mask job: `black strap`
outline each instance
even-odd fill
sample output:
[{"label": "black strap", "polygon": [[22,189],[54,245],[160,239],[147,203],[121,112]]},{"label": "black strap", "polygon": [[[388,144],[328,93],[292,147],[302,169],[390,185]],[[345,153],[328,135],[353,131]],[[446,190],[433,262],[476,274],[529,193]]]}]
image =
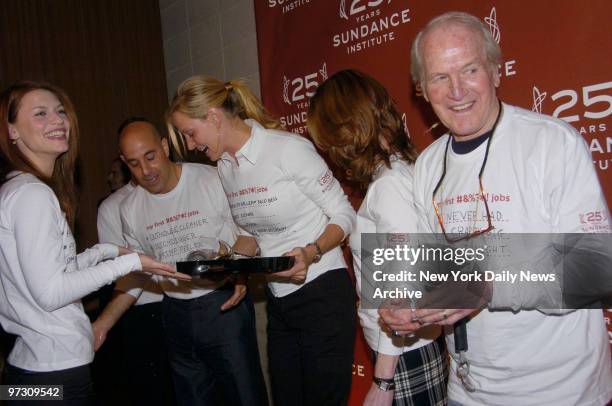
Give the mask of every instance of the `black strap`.
[{"label": "black strap", "polygon": [[465,317],[453,324],[454,333],[455,351],[457,353],[468,351],[467,329],[466,325],[469,317]]}]

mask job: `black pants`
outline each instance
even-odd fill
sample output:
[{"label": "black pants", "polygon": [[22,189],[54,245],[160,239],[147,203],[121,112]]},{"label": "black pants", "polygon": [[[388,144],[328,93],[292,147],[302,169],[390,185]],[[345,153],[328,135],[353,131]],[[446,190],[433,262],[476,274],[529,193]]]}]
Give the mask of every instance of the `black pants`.
[{"label": "black pants", "polygon": [[347,403],[351,385],[353,356],[356,327],[356,299],[355,290],[346,269],[337,269],[325,273],[290,295],[276,298],[268,291],[268,345],[269,365],[274,403],[275,406],[326,405],[343,405]]},{"label": "black pants", "polygon": [[46,372],[40,372],[28,371],[6,364],[5,367],[3,385],[63,385],[63,401],[44,401],[40,400],[34,401],[26,401],[22,400],[10,401],[6,401],[6,405],[25,406],[59,405],[68,406],[91,406],[98,405],[91,377],[90,364],[69,369]]},{"label": "black pants", "polygon": [[268,404],[266,389],[261,369],[256,337],[254,307],[248,296],[234,308],[221,312],[220,307],[233,293],[233,285],[195,299],[185,300],[174,299],[166,296],[163,301],[163,319],[176,396],[177,404],[182,406],[213,405],[225,406],[236,405],[255,406]]},{"label": "black pants", "polygon": [[132,405],[145,406],[170,406],[174,404],[174,394],[170,369],[166,348],[165,336],[162,324],[162,302],[156,302],[142,305],[134,306],[122,317],[120,324],[122,332],[124,358],[123,363],[128,383],[129,393]]}]

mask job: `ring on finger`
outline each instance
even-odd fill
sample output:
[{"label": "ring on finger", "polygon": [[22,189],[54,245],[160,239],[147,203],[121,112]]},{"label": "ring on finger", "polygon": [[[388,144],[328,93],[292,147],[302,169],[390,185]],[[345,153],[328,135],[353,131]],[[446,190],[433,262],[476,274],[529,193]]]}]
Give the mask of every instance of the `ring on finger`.
[{"label": "ring on finger", "polygon": [[446,320],[448,317],[448,315],[447,310],[443,310],[441,314],[442,314],[442,320]]}]

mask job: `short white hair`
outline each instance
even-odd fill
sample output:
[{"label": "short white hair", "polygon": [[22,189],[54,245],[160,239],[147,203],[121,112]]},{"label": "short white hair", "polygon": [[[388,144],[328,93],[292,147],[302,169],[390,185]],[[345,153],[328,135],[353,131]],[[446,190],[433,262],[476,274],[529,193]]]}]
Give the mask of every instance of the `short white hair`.
[{"label": "short white hair", "polygon": [[499,45],[494,39],[490,32],[480,19],[470,14],[464,12],[452,11],[438,16],[429,21],[425,27],[419,32],[413,42],[411,50],[411,74],[413,82],[417,85],[422,86],[425,78],[425,71],[423,59],[422,41],[426,34],[441,26],[455,24],[465,26],[475,32],[482,42],[486,59],[493,71],[502,63],[501,49]]}]

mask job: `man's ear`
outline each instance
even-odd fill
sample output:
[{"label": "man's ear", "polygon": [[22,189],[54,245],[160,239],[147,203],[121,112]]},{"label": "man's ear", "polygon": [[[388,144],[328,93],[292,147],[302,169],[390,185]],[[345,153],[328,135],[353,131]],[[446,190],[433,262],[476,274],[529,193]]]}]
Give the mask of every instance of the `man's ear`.
[{"label": "man's ear", "polygon": [[425,89],[422,85],[419,85],[421,91],[424,98],[428,103],[430,102]]},{"label": "man's ear", "polygon": [[500,86],[501,76],[500,68],[501,67],[497,66],[493,69],[492,75],[493,73],[493,82],[495,87],[497,88]]},{"label": "man's ear", "polygon": [[168,141],[166,137],[165,137],[161,139],[162,147],[166,156],[167,157],[169,158],[170,157],[170,153]]}]

